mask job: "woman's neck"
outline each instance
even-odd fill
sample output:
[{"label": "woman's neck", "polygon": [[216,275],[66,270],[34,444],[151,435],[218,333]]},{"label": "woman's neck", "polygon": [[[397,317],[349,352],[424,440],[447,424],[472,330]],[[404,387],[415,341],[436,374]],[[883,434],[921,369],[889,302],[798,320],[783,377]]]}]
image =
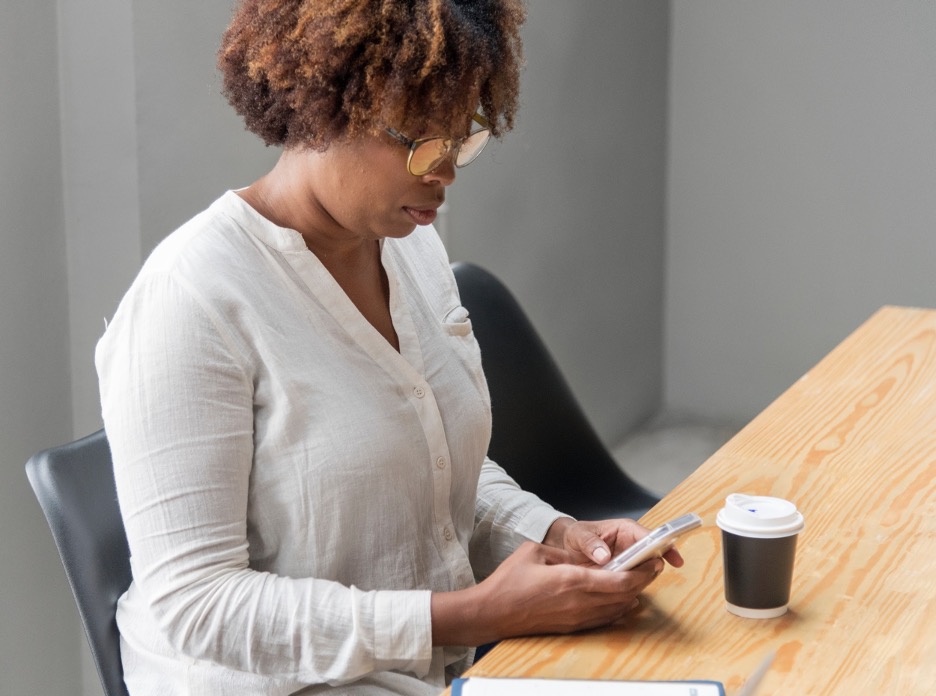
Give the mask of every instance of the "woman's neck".
[{"label": "woman's neck", "polygon": [[349,267],[373,261],[375,250],[380,250],[377,241],[343,228],[321,204],[315,193],[316,177],[328,176],[327,168],[321,166],[321,153],[310,151],[292,151],[286,150],[272,170],[245,189],[237,193],[260,214],[278,226],[294,230],[302,236],[308,248],[327,266],[334,264]]}]

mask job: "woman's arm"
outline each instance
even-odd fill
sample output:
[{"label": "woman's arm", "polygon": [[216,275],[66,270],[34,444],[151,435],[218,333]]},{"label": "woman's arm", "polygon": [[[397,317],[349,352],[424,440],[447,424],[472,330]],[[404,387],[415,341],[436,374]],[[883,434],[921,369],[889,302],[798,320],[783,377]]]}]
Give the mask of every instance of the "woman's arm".
[{"label": "woman's arm", "polygon": [[489,575],[526,540],[541,542],[553,524],[566,516],[554,509],[532,493],[522,490],[514,480],[498,465],[489,459],[484,459],[478,483],[474,530],[470,545],[470,558],[476,577],[483,578]]},{"label": "woman's arm", "polygon": [[[459,592],[436,594],[432,598],[433,640],[436,645],[458,644],[477,645],[513,636],[555,632],[564,633],[613,623],[637,606],[637,595],[663,571],[663,559],[653,559],[628,572],[603,571],[599,567],[649,532],[629,518],[596,522],[578,521],[558,513],[535,496],[525,492],[499,467],[488,460],[484,465],[479,483],[477,523],[472,543],[472,562],[494,564],[498,555],[523,536],[543,543],[526,542],[497,566],[476,586]],[[675,548],[663,557],[677,568],[684,563]]]},{"label": "woman's arm", "polygon": [[638,594],[661,572],[663,562],[659,559],[650,560],[631,571],[621,572],[606,571],[577,564],[578,554],[527,541],[489,577],[474,587],[459,591],[432,594],[433,643],[437,645],[477,645],[514,636],[548,633],[565,633],[609,624],[621,618],[636,607]]}]

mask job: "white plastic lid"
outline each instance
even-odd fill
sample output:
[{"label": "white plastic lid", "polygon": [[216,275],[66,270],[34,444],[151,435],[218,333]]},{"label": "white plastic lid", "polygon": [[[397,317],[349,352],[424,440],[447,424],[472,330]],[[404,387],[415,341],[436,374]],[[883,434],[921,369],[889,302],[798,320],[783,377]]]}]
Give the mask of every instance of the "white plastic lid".
[{"label": "white plastic lid", "polygon": [[804,518],[792,502],[780,498],[761,496],[753,496],[735,493],[727,496],[725,507],[717,513],[716,523],[722,530],[742,536],[765,538],[775,538],[789,536],[799,533],[804,528]]}]

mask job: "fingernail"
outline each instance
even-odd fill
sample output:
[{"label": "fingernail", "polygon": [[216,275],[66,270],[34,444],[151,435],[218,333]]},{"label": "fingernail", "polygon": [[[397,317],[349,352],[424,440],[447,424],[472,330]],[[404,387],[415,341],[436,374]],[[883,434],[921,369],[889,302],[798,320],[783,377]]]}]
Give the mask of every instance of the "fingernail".
[{"label": "fingernail", "polygon": [[609,551],[603,547],[598,547],[593,551],[593,556],[596,561],[600,563],[604,562],[610,555]]}]

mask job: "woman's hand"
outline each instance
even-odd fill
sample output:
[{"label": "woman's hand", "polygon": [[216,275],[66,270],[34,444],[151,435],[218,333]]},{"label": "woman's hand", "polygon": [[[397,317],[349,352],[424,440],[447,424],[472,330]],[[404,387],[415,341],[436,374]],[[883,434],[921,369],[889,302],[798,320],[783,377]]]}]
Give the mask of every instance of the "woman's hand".
[{"label": "woman's hand", "polygon": [[[665,562],[658,558],[651,559],[629,571],[611,572],[600,569],[610,558],[647,534],[648,530],[630,519],[599,522],[577,522],[563,517],[553,525],[543,544],[527,542],[503,562],[494,573],[478,585],[464,590],[432,595],[433,642],[437,645],[476,645],[514,636],[548,633],[565,633],[612,624],[637,607],[637,597],[662,571]],[[683,559],[674,549],[664,556],[674,566],[683,566]]]},{"label": "woman's hand", "polygon": [[[578,562],[583,564],[601,566],[607,563],[610,559],[647,535],[651,531],[631,519],[618,519],[599,521],[576,521],[570,518],[565,517],[557,519],[549,529],[543,543],[554,547],[568,550],[580,556]],[[671,548],[662,557],[674,567],[680,567],[685,563],[677,550]]]}]

